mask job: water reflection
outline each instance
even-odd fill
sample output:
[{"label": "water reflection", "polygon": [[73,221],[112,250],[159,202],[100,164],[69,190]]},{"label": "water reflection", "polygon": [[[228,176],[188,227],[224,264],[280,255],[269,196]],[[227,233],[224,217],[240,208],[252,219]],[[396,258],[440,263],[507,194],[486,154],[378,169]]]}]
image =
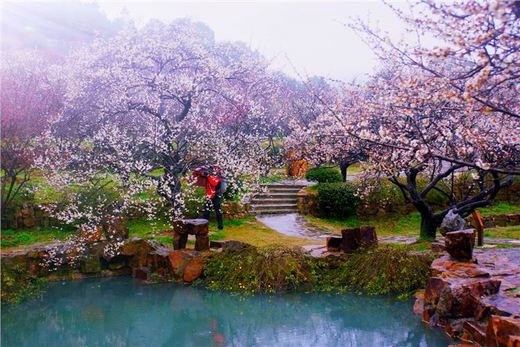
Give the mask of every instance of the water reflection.
[{"label": "water reflection", "polygon": [[246,298],[195,288],[168,284],[145,286],[126,278],[113,279],[103,279],[51,284],[48,291],[41,298],[25,302],[19,305],[2,307],[2,346],[338,346],[446,346],[449,342],[441,333],[424,327],[418,318],[411,313],[411,303],[395,301],[385,298],[376,298],[352,295],[303,294],[297,293],[274,297],[260,296]]}]

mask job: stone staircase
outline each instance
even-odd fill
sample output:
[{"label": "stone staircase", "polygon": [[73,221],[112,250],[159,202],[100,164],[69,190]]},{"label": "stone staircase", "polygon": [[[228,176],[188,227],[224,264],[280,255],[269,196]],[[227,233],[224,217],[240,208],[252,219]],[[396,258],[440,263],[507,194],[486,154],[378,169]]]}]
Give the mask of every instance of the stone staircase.
[{"label": "stone staircase", "polygon": [[251,202],[250,211],[252,214],[259,215],[297,213],[297,194],[305,185],[301,184],[285,183],[274,183],[272,184],[267,184],[262,186],[265,191],[254,196]]}]

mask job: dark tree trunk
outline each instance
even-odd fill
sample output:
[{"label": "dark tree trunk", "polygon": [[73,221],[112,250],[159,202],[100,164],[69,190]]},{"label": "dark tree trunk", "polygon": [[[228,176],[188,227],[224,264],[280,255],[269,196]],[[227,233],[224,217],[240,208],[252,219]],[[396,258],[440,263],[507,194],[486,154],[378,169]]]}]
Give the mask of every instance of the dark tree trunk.
[{"label": "dark tree trunk", "polygon": [[346,182],[347,180],[347,170],[350,165],[350,163],[341,163],[340,165],[340,169],[342,177],[343,182]]},{"label": "dark tree trunk", "polygon": [[441,221],[440,221],[436,218],[430,214],[421,214],[421,215],[420,238],[426,240],[434,240],[436,236],[436,231],[439,226],[440,228]]}]

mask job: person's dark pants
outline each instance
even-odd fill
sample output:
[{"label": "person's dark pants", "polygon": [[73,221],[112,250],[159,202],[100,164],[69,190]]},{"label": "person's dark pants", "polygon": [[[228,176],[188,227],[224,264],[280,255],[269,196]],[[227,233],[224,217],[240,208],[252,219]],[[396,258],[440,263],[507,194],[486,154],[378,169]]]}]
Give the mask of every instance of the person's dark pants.
[{"label": "person's dark pants", "polygon": [[205,205],[204,218],[208,220],[209,220],[211,211],[211,203],[212,205],[215,210],[218,227],[218,229],[223,229],[223,219],[221,207],[221,197],[217,195],[215,195],[215,197],[211,201],[207,200]]}]

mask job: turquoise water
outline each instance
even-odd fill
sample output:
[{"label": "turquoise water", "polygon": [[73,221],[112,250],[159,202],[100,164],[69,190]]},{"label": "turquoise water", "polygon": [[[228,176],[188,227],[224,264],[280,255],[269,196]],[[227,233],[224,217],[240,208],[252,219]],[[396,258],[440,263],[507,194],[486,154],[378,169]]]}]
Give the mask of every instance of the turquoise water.
[{"label": "turquoise water", "polygon": [[397,301],[386,298],[348,295],[308,294],[296,293],[277,296],[258,296],[243,298],[225,293],[208,291],[204,289],[170,284],[144,285],[129,278],[98,279],[50,284],[47,292],[39,298],[26,301],[18,305],[2,307],[1,346],[239,346],[448,346],[449,340],[440,332],[428,328],[413,314],[411,301]]}]

